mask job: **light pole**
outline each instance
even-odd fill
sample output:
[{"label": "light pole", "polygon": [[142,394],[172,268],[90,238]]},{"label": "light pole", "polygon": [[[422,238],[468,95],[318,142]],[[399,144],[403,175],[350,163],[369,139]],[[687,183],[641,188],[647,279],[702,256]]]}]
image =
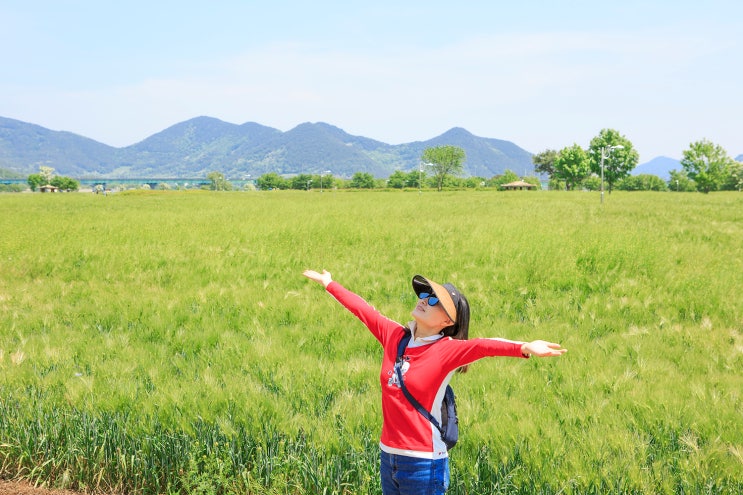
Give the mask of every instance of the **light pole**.
[{"label": "light pole", "polygon": [[600,148],[601,156],[600,162],[601,168],[601,182],[600,203],[604,204],[603,203],[604,195],[604,162],[605,158],[608,158],[608,153],[615,149],[621,149],[625,148],[621,145],[616,145],[612,146],[604,146]]}]

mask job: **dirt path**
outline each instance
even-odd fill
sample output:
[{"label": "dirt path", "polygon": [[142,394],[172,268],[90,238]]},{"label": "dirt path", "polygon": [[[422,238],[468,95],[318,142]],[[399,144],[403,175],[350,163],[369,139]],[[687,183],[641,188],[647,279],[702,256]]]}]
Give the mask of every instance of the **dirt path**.
[{"label": "dirt path", "polygon": [[51,490],[40,488],[34,488],[31,484],[20,482],[15,482],[0,480],[0,495],[79,495],[74,492],[63,490]]}]

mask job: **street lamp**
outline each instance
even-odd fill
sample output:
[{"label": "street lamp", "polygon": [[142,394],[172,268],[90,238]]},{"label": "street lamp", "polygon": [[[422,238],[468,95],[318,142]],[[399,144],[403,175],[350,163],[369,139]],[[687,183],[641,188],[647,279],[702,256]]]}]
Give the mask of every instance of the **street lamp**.
[{"label": "street lamp", "polygon": [[621,145],[616,145],[612,146],[605,146],[600,149],[601,154],[601,158],[600,162],[601,166],[601,183],[600,202],[603,203],[604,193],[604,159],[608,157],[610,152],[615,149],[621,149],[625,148]]}]

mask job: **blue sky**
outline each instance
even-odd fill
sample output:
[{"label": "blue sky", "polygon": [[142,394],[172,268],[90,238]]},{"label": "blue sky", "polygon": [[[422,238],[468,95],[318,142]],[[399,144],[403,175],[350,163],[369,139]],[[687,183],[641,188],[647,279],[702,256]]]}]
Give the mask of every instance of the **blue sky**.
[{"label": "blue sky", "polygon": [[659,155],[679,158],[691,142],[707,139],[723,146],[733,158],[743,152],[743,4],[740,0],[698,1],[473,1],[386,1],[215,1],[0,0],[0,116],[79,134],[113,146],[128,146],[183,120],[204,115],[237,124],[255,122],[286,131],[303,122],[327,122],[351,133],[393,144],[430,139],[457,125],[479,136],[508,140],[533,153],[578,144],[585,147],[602,128],[615,128],[633,143],[643,163]]}]

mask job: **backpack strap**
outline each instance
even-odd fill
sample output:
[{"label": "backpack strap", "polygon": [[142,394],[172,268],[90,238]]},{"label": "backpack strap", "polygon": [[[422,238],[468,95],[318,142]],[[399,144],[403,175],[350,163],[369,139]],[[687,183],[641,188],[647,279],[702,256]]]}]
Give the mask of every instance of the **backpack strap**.
[{"label": "backpack strap", "polygon": [[405,333],[399,342],[396,361],[395,368],[402,392],[410,403],[415,407],[417,411],[436,427],[443,436],[443,430],[436,418],[417,401],[408,390],[404,383],[402,372],[402,358],[407,347],[407,345],[411,337],[411,332],[409,329],[405,329]]}]

